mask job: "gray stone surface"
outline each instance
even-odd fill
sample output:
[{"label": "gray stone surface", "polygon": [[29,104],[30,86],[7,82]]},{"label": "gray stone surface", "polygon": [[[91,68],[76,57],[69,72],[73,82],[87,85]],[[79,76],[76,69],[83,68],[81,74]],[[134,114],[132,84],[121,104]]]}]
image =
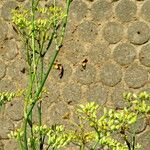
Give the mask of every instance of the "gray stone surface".
[{"label": "gray stone surface", "polygon": [[6,105],[6,111],[5,112],[7,116],[8,114],[8,117],[14,121],[18,121],[22,119],[23,117],[23,101],[20,99],[16,99],[18,100],[14,100]]},{"label": "gray stone surface", "polygon": [[112,7],[111,3],[105,0],[100,0],[98,1],[97,1],[92,4],[91,11],[91,15],[93,20],[98,22],[102,22],[100,21],[105,20],[111,17],[112,13]]},{"label": "gray stone surface", "polygon": [[112,87],[110,86],[114,86],[121,81],[122,76],[122,72],[120,67],[118,65],[111,63],[105,63],[103,66],[100,74],[101,82],[106,85]]},{"label": "gray stone surface", "polygon": [[146,1],[145,2],[142,7],[141,10],[141,14],[143,18],[147,21],[150,21],[150,1],[148,0]]},{"label": "gray stone surface", "polygon": [[60,93],[60,86],[57,82],[53,82],[55,81],[51,78],[46,82],[46,85],[45,86],[48,92],[47,94],[48,98],[48,105],[47,103],[48,107],[51,103],[55,102],[58,102],[59,101]]},{"label": "gray stone surface", "polygon": [[148,80],[148,72],[141,66],[134,64],[128,68],[125,73],[125,81],[128,86],[132,88],[139,88],[145,85],[145,84]]},{"label": "gray stone surface", "polygon": [[72,83],[68,84],[66,84],[63,89],[62,93],[64,100],[68,103],[75,104],[79,103],[79,102],[81,99],[81,89],[80,85]]},{"label": "gray stone surface", "polygon": [[124,29],[122,25],[118,23],[114,22],[110,22],[107,24],[106,25],[103,29],[103,36],[105,40],[112,44],[114,44],[120,41],[123,35],[123,29]]},{"label": "gray stone surface", "polygon": [[[26,67],[26,63],[23,59],[17,58],[12,64],[7,67],[7,75],[12,79],[17,81],[18,79],[20,81],[24,79],[26,75],[27,72]],[[25,69],[25,72],[22,71]]]},{"label": "gray stone surface", "polygon": [[0,79],[2,79],[6,74],[6,66],[1,60],[0,62]]},{"label": "gray stone surface", "polygon": [[113,91],[111,95],[111,101],[114,105],[116,108],[122,108],[127,105],[126,104],[126,103],[124,99],[123,98],[123,93],[129,92],[130,91],[131,92],[128,88],[123,86],[122,84],[118,84]]},{"label": "gray stone surface", "polygon": [[66,114],[70,113],[70,111],[65,103],[61,102],[58,102],[58,103],[50,107],[49,106],[48,113],[50,115],[47,115],[47,119],[46,124],[50,125],[54,124],[58,124],[65,123],[66,120],[67,123],[68,119],[65,120],[65,119],[64,118]]},{"label": "gray stone surface", "polygon": [[[7,33],[8,33],[8,26],[6,22],[2,21],[2,19],[0,19],[0,44],[3,40],[6,39]],[[1,45],[0,47],[2,47]],[[1,48],[0,48],[1,49]]]},{"label": "gray stone surface", "polygon": [[17,3],[14,1],[9,1],[11,0],[7,1],[6,1],[3,6],[2,8],[1,15],[4,20],[9,21],[10,21],[12,16],[11,11],[13,9],[17,8]]},{"label": "gray stone surface", "polygon": [[64,53],[64,57],[68,60],[73,64],[76,64],[82,60],[84,55],[85,51],[84,45],[79,42],[75,41],[68,41],[70,42],[66,42],[62,48],[62,52]]},{"label": "gray stone surface", "polygon": [[149,150],[150,144],[149,140],[150,138],[150,129],[148,128],[145,132],[140,135],[137,140],[138,140],[138,142],[141,146],[142,147],[138,150]]},{"label": "gray stone surface", "polygon": [[4,150],[19,150],[19,144],[15,141],[12,139],[13,140],[9,140],[5,141],[4,146]]},{"label": "gray stone surface", "polygon": [[8,79],[5,79],[5,78],[0,81],[0,86],[1,92],[11,91],[15,91],[15,89],[16,89],[14,84],[13,81],[12,81]]},{"label": "gray stone surface", "polygon": [[150,67],[150,44],[146,44],[148,45],[144,45],[141,49],[139,55],[140,62],[144,65],[148,67]]},{"label": "gray stone surface", "polygon": [[97,64],[101,64],[103,63],[111,57],[111,56],[110,52],[111,54],[111,49],[110,49],[108,44],[106,43],[97,43],[99,44],[94,44],[90,47],[88,51],[88,55],[90,59],[90,62]]},{"label": "gray stone surface", "polygon": [[79,22],[83,20],[81,19],[83,19],[87,16],[88,12],[88,9],[87,4],[82,1],[78,0],[75,0],[74,2],[73,0],[70,10],[71,19],[73,22],[74,18],[76,22]]},{"label": "gray stone surface", "polygon": [[82,84],[90,84],[94,82],[95,80],[96,73],[95,75],[96,72],[94,66],[93,66],[89,64],[87,64],[86,67],[86,69],[83,69],[82,65],[78,66],[75,71],[74,75],[74,79],[78,82]]},{"label": "gray stone surface", "polygon": [[132,2],[134,1],[128,0],[120,0],[118,4],[115,9],[115,12],[118,19],[123,22],[128,22],[132,20],[133,20],[136,15],[137,7],[136,8],[136,3]]},{"label": "gray stone surface", "polygon": [[148,25],[146,23],[138,21],[139,22],[135,22],[130,25],[128,29],[128,38],[131,43],[139,45],[146,43],[149,39],[150,37],[150,29]]},{"label": "gray stone surface", "polygon": [[128,65],[133,62],[136,56],[136,51],[133,45],[129,43],[122,43],[118,45],[114,48],[113,55],[114,60],[121,65]]},{"label": "gray stone surface", "polygon": [[93,43],[93,42],[96,38],[98,34],[97,26],[95,25],[96,24],[90,21],[86,21],[84,22],[83,22],[79,25],[77,29],[77,33],[80,39],[81,40],[85,42]]},{"label": "gray stone surface", "polygon": [[108,89],[107,88],[102,86],[103,85],[98,84],[94,84],[90,86],[89,87],[86,92],[87,97],[87,101],[90,102],[94,101],[95,102],[98,104],[102,105],[106,103],[108,96]]},{"label": "gray stone surface", "polygon": [[15,40],[11,39],[13,40],[8,40],[4,41],[4,42],[1,47],[0,50],[0,54],[1,52],[0,58],[8,60],[12,60],[13,59],[17,56],[19,52],[18,47]]},{"label": "gray stone surface", "polygon": [[0,121],[0,139],[8,139],[8,135],[10,132],[10,131],[14,130],[14,126],[10,119],[9,120],[6,116],[5,118],[1,118]]},{"label": "gray stone surface", "polygon": [[[68,20],[67,29],[63,45],[57,58],[57,62],[62,64],[64,68],[64,73],[61,79],[59,77],[59,70],[53,69],[46,83],[45,87],[47,91],[43,96],[42,101],[43,115],[43,123],[50,125],[57,123],[62,123],[69,127],[68,124],[71,120],[77,120],[74,114],[76,105],[92,101],[113,107],[117,109],[127,106],[122,97],[122,93],[130,91],[131,92],[150,91],[149,77],[150,69],[150,56],[149,52],[150,46],[150,12],[150,0],[73,0]],[[19,88],[26,88],[27,84],[27,79],[28,69],[25,63],[25,59],[26,53],[24,48],[21,44],[19,36],[14,30],[10,20],[11,18],[11,9],[16,7],[19,4],[23,4],[28,9],[31,5],[31,0],[0,0],[0,92],[7,91],[15,91]],[[21,121],[23,114],[23,102],[14,99],[11,103],[7,103],[0,111],[0,138],[2,150],[19,150],[19,147],[14,140],[7,140],[7,133],[21,126]],[[143,146],[140,150],[145,150],[149,149],[149,142],[150,138],[148,137],[150,122],[147,118],[148,122],[146,130],[141,130],[146,122],[142,120],[138,120],[136,126],[139,138],[136,140]],[[44,67],[46,68],[50,57],[54,51],[54,43],[47,54],[44,63]],[[40,0],[40,6],[52,6],[53,0]],[[34,109],[33,121],[37,124],[38,120],[37,106]],[[74,150],[78,148],[71,146],[64,147],[64,150]],[[56,3],[60,6],[64,6],[65,1],[56,0]],[[104,149],[108,149],[106,146]],[[101,115],[102,111],[99,112]]]}]

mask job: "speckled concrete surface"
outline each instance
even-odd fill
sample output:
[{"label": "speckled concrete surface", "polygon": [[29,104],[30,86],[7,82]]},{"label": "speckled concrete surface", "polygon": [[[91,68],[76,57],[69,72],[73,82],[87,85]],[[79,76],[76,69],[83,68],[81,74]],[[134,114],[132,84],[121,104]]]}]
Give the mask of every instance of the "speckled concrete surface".
[{"label": "speckled concrete surface", "polygon": [[[150,87],[150,0],[73,0],[66,34],[64,44],[57,59],[64,66],[64,75],[60,80],[58,71],[53,69],[46,85],[49,91],[50,95],[43,103],[44,113],[45,113],[43,121],[50,124],[55,123],[66,123],[69,121],[61,117],[68,113],[72,115],[74,108],[77,104],[84,103],[88,101],[94,101],[100,104],[104,104],[119,107],[123,107],[124,103],[122,99],[121,94],[126,91],[132,91],[136,93],[144,90],[149,91]],[[16,7],[19,4],[29,2],[26,0],[0,0],[0,91],[12,91],[16,89],[25,87],[27,79],[26,77],[27,71],[23,72],[22,69],[27,67],[24,58],[24,52],[17,35],[14,31],[11,24],[11,9]],[[0,150],[18,150],[17,144],[13,141],[8,140],[7,133],[11,130],[20,125],[22,115],[21,111],[23,107],[23,102],[16,100],[6,105],[6,106],[0,113]],[[149,150],[150,144],[150,133],[149,124],[143,132],[139,132],[138,137],[143,146],[140,150]],[[138,121],[138,126],[141,131],[145,125],[145,122]],[[86,68],[82,69],[82,62],[87,58]],[[41,0],[42,4],[48,4],[47,0]]]}]

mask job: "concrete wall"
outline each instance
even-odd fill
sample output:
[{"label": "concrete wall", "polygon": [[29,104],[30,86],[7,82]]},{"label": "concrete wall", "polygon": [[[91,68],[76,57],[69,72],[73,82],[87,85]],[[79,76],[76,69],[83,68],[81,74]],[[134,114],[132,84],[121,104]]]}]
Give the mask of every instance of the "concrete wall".
[{"label": "concrete wall", "polygon": [[[80,103],[84,103],[88,101],[94,101],[100,104],[104,104],[116,107],[123,107],[124,103],[122,97],[122,93],[126,91],[131,91],[137,93],[144,90],[150,92],[150,0],[73,0],[66,35],[65,42],[57,59],[64,67],[64,75],[60,80],[58,70],[53,70],[46,85],[49,90],[50,96],[45,98],[43,105],[43,121],[49,124],[56,123],[63,123],[67,124],[68,120],[67,119],[63,119],[66,114],[73,118],[73,111],[75,106]],[[10,10],[19,4],[23,3],[27,3],[27,0],[18,0],[14,1],[10,0],[0,0],[0,91],[13,91],[16,89],[26,87],[27,77],[26,78],[27,69],[24,57],[24,50],[19,40],[18,36],[13,29],[10,21],[11,17]],[[0,150],[18,150],[17,144],[12,140],[8,140],[7,133],[19,126],[23,116],[22,110],[23,108],[23,101],[16,99],[4,107],[0,112]],[[138,130],[139,131],[138,138],[143,146],[140,150],[149,150],[150,144],[150,135],[149,124],[143,132],[146,121],[139,120],[137,124]],[[85,68],[83,68],[83,63],[86,59],[87,63]],[[49,2],[41,0],[43,5]]]}]

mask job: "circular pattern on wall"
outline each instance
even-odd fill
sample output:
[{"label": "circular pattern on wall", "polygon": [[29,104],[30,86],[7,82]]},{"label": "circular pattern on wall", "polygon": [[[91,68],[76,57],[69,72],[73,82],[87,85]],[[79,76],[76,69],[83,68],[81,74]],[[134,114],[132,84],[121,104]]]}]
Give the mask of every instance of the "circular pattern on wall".
[{"label": "circular pattern on wall", "polygon": [[111,87],[114,86],[121,81],[122,76],[122,72],[120,67],[118,65],[111,63],[106,63],[102,68],[101,72],[100,73],[101,82],[106,85]]},{"label": "circular pattern on wall", "polygon": [[89,64],[87,64],[85,69],[84,70],[82,66],[78,66],[75,71],[74,75],[74,79],[78,82],[82,84],[90,84],[94,82],[95,80],[96,75],[96,71],[93,65]]},{"label": "circular pattern on wall", "polygon": [[78,84],[70,83],[72,84],[67,84],[63,89],[62,93],[63,97],[66,102],[71,102],[75,103],[79,102],[80,99],[81,101],[81,86],[78,85]]},{"label": "circular pattern on wall", "polygon": [[150,67],[150,44],[146,44],[148,45],[143,46],[141,49],[139,56],[140,62],[144,65],[148,67]]},{"label": "circular pattern on wall", "polygon": [[93,4],[91,8],[91,12],[92,18],[94,21],[100,21],[108,19],[112,14],[112,7],[111,3],[106,1],[107,0],[101,0],[99,1],[98,1],[94,3]]},{"label": "circular pattern on wall", "polygon": [[114,44],[120,41],[123,35],[123,26],[120,24],[116,22],[110,22],[107,24],[106,25],[103,30],[103,36],[105,40],[112,44]]},{"label": "circular pattern on wall", "polygon": [[115,61],[121,65],[127,65],[133,62],[136,56],[136,51],[134,47],[135,46],[133,46],[129,43],[122,43],[117,46],[115,48],[113,52],[113,57]]},{"label": "circular pattern on wall", "polygon": [[87,42],[91,43],[96,39],[98,32],[97,27],[93,22],[89,21],[86,21],[82,23],[78,26],[77,31],[79,38],[80,39],[85,42]]},{"label": "circular pattern on wall", "polygon": [[150,37],[150,29],[148,25],[146,23],[142,22],[137,22],[133,23],[129,26],[128,31],[128,38],[131,43],[139,45],[146,43],[149,39]]},{"label": "circular pattern on wall", "polygon": [[14,9],[18,7],[16,2],[14,1],[9,1],[5,2],[2,8],[1,15],[4,20],[9,21],[11,20],[12,14],[11,13],[12,9]]},{"label": "circular pattern on wall", "polygon": [[0,80],[5,76],[6,72],[6,66],[1,60],[0,62]]},{"label": "circular pattern on wall", "polygon": [[134,19],[132,18],[134,18],[136,14],[137,8],[136,4],[130,0],[120,0],[117,6],[116,7],[115,11],[116,15],[120,21],[124,22],[128,22],[132,20]]},{"label": "circular pattern on wall", "polygon": [[141,14],[143,18],[147,21],[150,21],[150,1],[148,0],[143,4],[143,5],[141,9]]},{"label": "circular pattern on wall", "polygon": [[4,21],[3,22],[1,18],[0,21],[0,42],[6,38],[8,31],[8,27],[7,25]]},{"label": "circular pattern on wall", "polygon": [[86,16],[88,12],[88,8],[86,4],[80,0],[76,0],[72,2],[70,10],[71,20],[75,19],[78,23],[79,22],[85,17],[86,17]]},{"label": "circular pattern on wall", "polygon": [[109,45],[105,43],[97,43],[99,44],[92,45],[92,46],[89,50],[88,55],[92,63],[93,62],[96,64],[101,64],[108,60],[110,58],[111,50],[109,47]]},{"label": "circular pattern on wall", "polygon": [[93,101],[101,105],[105,104],[107,100],[108,94],[108,89],[103,86],[99,84],[94,84],[93,86],[92,84],[86,92],[87,97],[87,101],[92,102]]},{"label": "circular pattern on wall", "polygon": [[139,88],[145,85],[145,84],[148,80],[148,73],[143,67],[136,64],[134,64],[126,70],[125,75],[125,81],[128,86],[132,88]]}]

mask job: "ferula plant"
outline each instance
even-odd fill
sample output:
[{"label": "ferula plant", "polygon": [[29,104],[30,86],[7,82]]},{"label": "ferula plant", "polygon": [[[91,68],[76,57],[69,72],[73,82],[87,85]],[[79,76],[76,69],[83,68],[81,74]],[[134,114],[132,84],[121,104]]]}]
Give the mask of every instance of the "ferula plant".
[{"label": "ferula plant", "polygon": [[[64,8],[56,6],[56,0],[53,0],[53,4],[48,7],[40,7],[40,0],[31,0],[31,7],[27,8],[23,6],[18,7],[12,11],[13,15],[12,19],[16,30],[20,35],[22,41],[25,47],[26,57],[28,68],[28,85],[27,89],[19,90],[16,92],[6,92],[0,93],[0,108],[6,103],[11,101],[14,97],[23,95],[24,99],[24,115],[21,127],[15,130],[10,132],[9,137],[17,140],[20,146],[20,150],[47,150],[51,149],[54,150],[59,149],[70,144],[75,145],[81,150],[94,150],[103,149],[104,146],[110,150],[137,150],[140,146],[137,141],[136,135],[137,132],[134,126],[137,123],[138,119],[148,119],[150,115],[150,107],[147,101],[150,101],[150,95],[145,92],[143,92],[137,95],[130,93],[124,94],[124,98],[126,101],[126,106],[121,109],[112,108],[101,106],[93,102],[83,105],[79,105],[76,112],[77,118],[77,122],[70,122],[70,129],[66,129],[64,125],[56,124],[49,126],[42,123],[42,108],[43,94],[45,91],[44,86],[60,50],[62,46],[65,33],[70,5],[72,0],[64,0],[65,6]],[[49,53],[52,44],[54,48],[51,52],[51,56],[48,65],[45,65],[45,56]],[[38,107],[38,123],[34,123],[33,118],[35,116],[34,109]]]},{"label": "ferula plant", "polygon": [[138,95],[130,93],[128,93],[124,94],[124,98],[127,103],[127,104],[124,108],[120,109],[115,109],[107,107],[101,106],[93,102],[89,103],[85,105],[80,105],[78,109],[77,110],[77,114],[79,121],[79,122],[74,124],[74,130],[70,131],[71,134],[72,132],[72,137],[71,142],[78,146],[79,146],[80,150],[84,150],[88,145],[88,149],[92,150],[96,150],[99,146],[107,146],[108,149],[113,150],[134,150],[139,149],[141,145],[138,143],[136,138],[137,130],[135,125],[139,119],[147,119],[147,122],[150,115],[150,105],[149,107],[148,102],[150,99],[150,94],[145,93],[147,92],[143,92],[139,94]]},{"label": "ferula plant", "polygon": [[[54,149],[62,146],[66,144],[68,140],[63,132],[63,126],[55,126],[48,128],[42,124],[42,94],[44,91],[44,86],[46,81],[55,61],[58,54],[62,46],[66,28],[68,15],[71,2],[71,0],[64,1],[66,7],[58,7],[56,4],[56,0],[52,0],[52,5],[48,7],[40,7],[40,0],[30,0],[30,7],[20,6],[11,12],[13,13],[12,21],[17,32],[18,32],[25,47],[26,57],[29,72],[28,75],[28,86],[24,93],[24,116],[23,123],[20,129],[10,133],[10,137],[17,139],[20,145],[20,150],[26,150],[31,149],[33,150],[38,149],[42,150],[45,140],[45,136],[48,136],[47,146],[47,150],[52,147]],[[0,93],[0,106],[11,100],[18,95],[18,92],[14,93]],[[52,52],[51,57],[47,66],[44,65],[45,57],[50,49],[52,43],[55,47]],[[33,115],[34,117],[33,111],[36,106],[38,109],[38,124],[35,125],[33,122]]]}]

